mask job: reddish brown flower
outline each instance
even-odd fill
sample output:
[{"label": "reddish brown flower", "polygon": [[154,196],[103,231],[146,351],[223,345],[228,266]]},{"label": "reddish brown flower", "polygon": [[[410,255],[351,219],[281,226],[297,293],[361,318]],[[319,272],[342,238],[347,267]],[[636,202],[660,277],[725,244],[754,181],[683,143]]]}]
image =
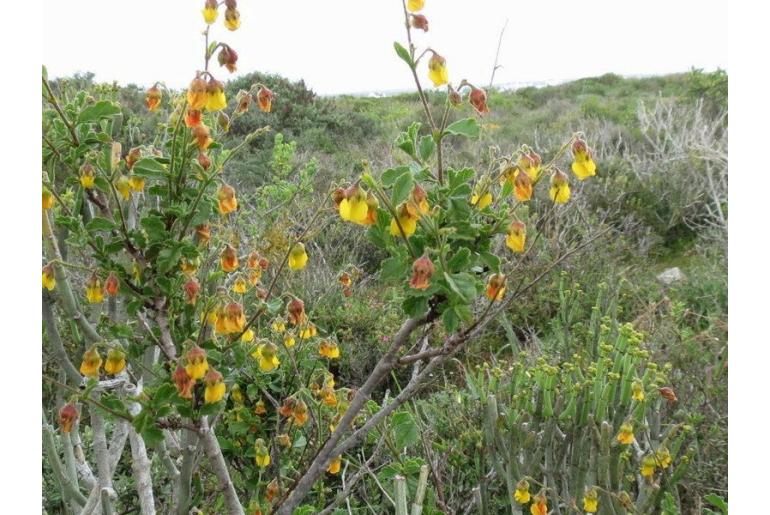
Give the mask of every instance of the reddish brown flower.
[{"label": "reddish brown flower", "polygon": [[193,276],[184,284],[184,290],[187,304],[195,304],[197,301],[197,297],[200,291],[200,286],[197,280]]},{"label": "reddish brown flower", "polygon": [[428,19],[424,15],[418,14],[410,14],[410,23],[413,28],[419,29],[425,31],[423,32],[428,32]]},{"label": "reddish brown flower", "polygon": [[196,225],[195,233],[196,243],[200,245],[206,245],[211,238],[210,229],[208,224],[202,224],[197,226]]},{"label": "reddish brown flower", "polygon": [[225,66],[231,73],[236,71],[236,65],[238,58],[237,52],[228,45],[224,44],[221,44],[221,49],[218,55],[218,61],[221,66]]},{"label": "reddish brown flower", "polygon": [[133,166],[141,157],[141,149],[137,147],[133,147],[128,153],[125,158],[126,166],[128,170],[131,170]]},{"label": "reddish brown flower", "polygon": [[206,153],[202,152],[199,152],[197,159],[199,164],[204,170],[208,170],[210,168],[211,164],[211,160]]},{"label": "reddish brown flower", "polygon": [[293,298],[287,306],[287,317],[289,322],[293,325],[298,325],[303,324],[307,321],[307,317],[304,310],[304,304],[302,300],[295,298]]},{"label": "reddish brown flower", "polygon": [[410,288],[426,290],[430,285],[429,281],[435,270],[435,268],[431,260],[425,255],[424,255],[413,262],[413,275],[409,283]]},{"label": "reddish brown flower", "polygon": [[119,290],[120,283],[118,278],[114,272],[110,272],[110,273],[105,282],[104,289],[107,294],[112,297],[116,296]]},{"label": "reddish brown flower", "polygon": [[469,100],[471,104],[476,110],[480,114],[485,114],[489,112],[489,109],[487,105],[487,96],[486,92],[482,89],[478,88],[472,86],[472,88],[469,96]]},{"label": "reddish brown flower", "polygon": [[670,403],[673,404],[677,402],[678,400],[673,389],[670,387],[663,387],[659,389],[660,395],[664,398]]},{"label": "reddish brown flower", "polygon": [[201,124],[202,116],[202,111],[197,109],[188,109],[185,114],[185,125],[189,128],[197,127]]},{"label": "reddish brown flower", "polygon": [[59,424],[63,433],[69,433],[71,430],[73,425],[78,418],[79,414],[74,404],[72,403],[66,403],[59,411]]}]

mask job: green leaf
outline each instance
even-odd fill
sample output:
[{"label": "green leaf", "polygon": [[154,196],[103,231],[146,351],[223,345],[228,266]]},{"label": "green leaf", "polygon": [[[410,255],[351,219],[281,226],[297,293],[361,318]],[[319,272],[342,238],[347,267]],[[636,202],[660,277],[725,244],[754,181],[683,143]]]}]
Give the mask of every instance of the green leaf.
[{"label": "green leaf", "polygon": [[486,252],[480,253],[480,259],[494,272],[500,272],[500,258],[493,254]]},{"label": "green leaf", "polygon": [[420,158],[423,162],[428,160],[433,154],[436,148],[436,144],[432,136],[424,136],[420,138],[419,149]]},{"label": "green leaf", "polygon": [[724,515],[728,515],[728,505],[726,501],[721,496],[711,493],[704,496],[704,499],[710,504],[719,509]]},{"label": "green leaf", "polygon": [[394,432],[395,446],[400,449],[413,444],[419,441],[419,430],[411,414],[406,411],[401,411],[393,414],[392,419],[392,425]]},{"label": "green leaf", "polygon": [[480,133],[480,128],[475,118],[468,118],[454,122],[444,129],[444,134],[460,135],[472,138],[477,138]]},{"label": "green leaf", "polygon": [[389,281],[403,278],[407,271],[407,269],[401,258],[396,256],[397,257],[391,257],[381,262],[380,279],[383,281]]},{"label": "green leaf", "polygon": [[163,441],[164,437],[163,432],[159,428],[155,427],[148,427],[142,432],[142,436],[147,446],[152,447]]},{"label": "green leaf", "polygon": [[465,303],[471,303],[475,298],[477,294],[476,285],[476,281],[473,276],[467,273],[458,273],[450,275],[445,272],[444,277],[450,289]]},{"label": "green leaf", "polygon": [[99,217],[94,217],[85,227],[88,232],[109,231],[116,228],[115,223],[105,218]]},{"label": "green leaf", "polygon": [[404,300],[403,305],[404,312],[411,318],[419,318],[427,312],[428,308],[428,297],[408,297]]},{"label": "green leaf", "polygon": [[152,178],[161,178],[165,179],[167,177],[168,173],[167,167],[154,158],[149,157],[145,157],[136,162],[133,167],[132,170],[135,175],[139,177]]},{"label": "green leaf", "polygon": [[110,101],[100,101],[88,107],[87,107],[80,112],[76,122],[78,124],[95,122],[99,120],[113,116],[121,113],[120,106]]},{"label": "green leaf", "polygon": [[407,198],[411,192],[414,184],[412,175],[410,173],[399,176],[393,187],[392,196],[392,205],[397,206]]},{"label": "green leaf", "polygon": [[414,68],[414,63],[407,49],[397,42],[394,42],[394,47],[397,54],[410,68]]},{"label": "green leaf", "polygon": [[459,326],[460,321],[453,307],[450,306],[446,308],[442,314],[442,320],[444,324],[446,331],[450,333],[454,332]]}]

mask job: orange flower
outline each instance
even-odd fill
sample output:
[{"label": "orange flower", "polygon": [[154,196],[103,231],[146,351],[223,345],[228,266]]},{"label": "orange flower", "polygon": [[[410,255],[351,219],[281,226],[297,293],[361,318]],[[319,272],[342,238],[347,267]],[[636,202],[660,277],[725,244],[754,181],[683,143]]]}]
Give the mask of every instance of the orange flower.
[{"label": "orange flower", "polygon": [[74,404],[72,403],[66,403],[59,411],[59,424],[63,433],[68,433],[71,431],[72,427],[79,416],[79,414]]},{"label": "orange flower", "polygon": [[235,248],[228,244],[227,244],[225,248],[221,254],[220,261],[221,266],[223,271],[228,272],[232,272],[238,269],[239,263],[237,253]]},{"label": "orange flower", "polygon": [[547,515],[548,513],[547,501],[545,496],[542,493],[535,496],[534,501],[530,508],[531,515]]},{"label": "orange flower", "polygon": [[487,283],[486,296],[492,301],[499,301],[504,297],[506,288],[505,287],[506,277],[502,274],[496,273],[491,275]]},{"label": "orange flower", "polygon": [[435,268],[431,260],[425,255],[424,255],[413,262],[413,275],[409,283],[410,288],[425,290],[430,286],[429,281],[435,270]]},{"label": "orange flower", "polygon": [[678,400],[673,389],[670,387],[663,387],[659,389],[660,395],[664,398],[670,403],[673,404],[677,402]]},{"label": "orange flower", "polygon": [[257,97],[257,102],[260,110],[267,113],[271,112],[272,105],[272,101],[274,97],[274,93],[269,89],[263,86],[258,90]]},{"label": "orange flower", "polygon": [[519,202],[525,202],[531,199],[533,192],[532,182],[529,176],[525,173],[517,173],[514,182],[513,194]]},{"label": "orange flower", "polygon": [[308,419],[308,410],[307,405],[301,400],[296,403],[293,410],[292,416],[296,425],[300,427],[306,423]]},{"label": "orange flower", "polygon": [[210,136],[210,130],[205,124],[201,123],[193,128],[192,127],[191,132],[199,149],[204,150],[208,148],[214,140]]},{"label": "orange flower", "polygon": [[420,185],[416,183],[410,195],[410,200],[417,209],[416,210],[422,215],[428,214],[430,210],[430,207],[427,200],[427,195],[425,191]]},{"label": "orange flower", "polygon": [[133,147],[128,153],[125,158],[125,161],[127,169],[130,170],[132,169],[134,164],[142,157],[142,150],[138,147]]},{"label": "orange flower", "polygon": [[116,296],[119,290],[120,284],[118,278],[114,272],[110,272],[110,273],[105,282],[104,289],[107,294],[112,297]]},{"label": "orange flower", "polygon": [[181,398],[192,399],[192,390],[196,381],[191,378],[184,367],[180,363],[171,377]]},{"label": "orange flower", "polygon": [[196,243],[200,245],[206,245],[210,239],[211,235],[210,234],[210,229],[208,224],[202,224],[197,226],[196,225],[195,233]]},{"label": "orange flower", "polygon": [[246,319],[241,305],[232,301],[218,313],[217,320],[215,324],[215,331],[219,334],[232,334],[242,332],[246,323]]},{"label": "orange flower", "polygon": [[506,244],[513,252],[518,253],[524,252],[526,240],[526,228],[525,224],[519,221],[513,221],[509,227],[506,239]]},{"label": "orange flower", "polygon": [[290,397],[285,399],[281,406],[278,410],[279,414],[283,417],[288,417],[292,416],[294,410],[296,405],[296,399]]},{"label": "orange flower", "polygon": [[55,202],[55,198],[49,189],[43,186],[42,193],[42,209],[47,210],[52,208]]},{"label": "orange flower", "polygon": [[238,208],[238,204],[234,188],[228,185],[224,184],[220,187],[218,194],[218,209],[221,215],[225,215],[234,211]]},{"label": "orange flower", "polygon": [[489,109],[487,103],[487,95],[485,91],[481,89],[471,86],[471,91],[469,97],[469,101],[476,111],[480,114],[484,114],[489,113]]},{"label": "orange flower", "polygon": [[185,114],[185,123],[188,128],[198,127],[201,123],[202,117],[202,111],[198,109],[188,109]]},{"label": "orange flower", "polygon": [[149,111],[154,111],[160,106],[162,98],[162,93],[160,89],[156,86],[152,86],[147,92],[145,98],[145,104]]}]

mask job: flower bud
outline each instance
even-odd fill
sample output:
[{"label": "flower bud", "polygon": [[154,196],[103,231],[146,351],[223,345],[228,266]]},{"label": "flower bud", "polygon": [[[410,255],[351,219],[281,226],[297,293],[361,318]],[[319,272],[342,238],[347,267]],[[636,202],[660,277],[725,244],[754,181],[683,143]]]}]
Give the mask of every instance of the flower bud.
[{"label": "flower bud", "polygon": [[435,268],[431,260],[425,255],[424,255],[413,262],[413,275],[409,283],[410,288],[425,290],[431,285],[429,281],[435,270]]},{"label": "flower bud", "polygon": [[62,433],[70,433],[73,425],[78,418],[79,414],[74,404],[70,402],[64,405],[59,411],[59,423]]},{"label": "flower bud", "polygon": [[145,104],[149,111],[155,111],[160,106],[162,98],[162,93],[160,89],[156,86],[152,86],[147,92],[145,98]]},{"label": "flower bud", "polygon": [[658,389],[661,396],[667,400],[671,404],[675,404],[678,400],[673,389],[670,387],[663,387]]},{"label": "flower bud", "polygon": [[450,86],[449,88],[448,97],[449,101],[452,106],[456,107],[461,105],[463,101],[462,96],[457,90]]}]

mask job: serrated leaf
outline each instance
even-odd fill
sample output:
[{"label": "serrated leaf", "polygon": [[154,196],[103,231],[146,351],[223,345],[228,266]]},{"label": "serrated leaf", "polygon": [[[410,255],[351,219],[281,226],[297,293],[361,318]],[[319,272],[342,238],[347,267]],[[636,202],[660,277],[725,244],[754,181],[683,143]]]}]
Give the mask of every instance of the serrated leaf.
[{"label": "serrated leaf", "polygon": [[467,247],[463,247],[448,261],[447,265],[450,270],[455,271],[463,269],[470,263],[471,252]]},{"label": "serrated leaf", "polygon": [[391,257],[382,261],[380,271],[380,279],[383,281],[389,281],[403,278],[406,273],[407,269],[402,261],[400,257]]},{"label": "serrated leaf", "polygon": [[121,111],[120,107],[116,104],[110,101],[100,101],[92,105],[87,107],[81,111],[77,119],[77,124],[88,123],[94,122],[119,114]]},{"label": "serrated leaf", "polygon": [[420,138],[419,149],[420,158],[423,162],[428,160],[432,156],[435,150],[436,145],[435,141],[432,136],[424,136]]},{"label": "serrated leaf", "polygon": [[385,187],[389,187],[393,185],[400,176],[405,173],[409,173],[409,168],[404,166],[399,166],[401,167],[391,168],[382,173],[381,179],[382,183]]},{"label": "serrated leaf", "polygon": [[418,318],[425,314],[428,310],[428,297],[407,297],[402,304],[404,311],[410,318]]},{"label": "serrated leaf", "polygon": [[475,279],[470,274],[464,273],[458,273],[450,275],[445,272],[444,277],[450,289],[465,303],[469,303],[473,301],[477,295]]},{"label": "serrated leaf", "polygon": [[150,178],[163,178],[165,179],[168,173],[166,166],[154,158],[146,157],[136,162],[133,167],[132,170],[135,175],[139,177]]},{"label": "serrated leaf", "polygon": [[480,127],[475,118],[467,118],[455,122],[451,124],[444,130],[444,134],[459,135],[465,136],[471,138],[477,138],[480,133]]}]

